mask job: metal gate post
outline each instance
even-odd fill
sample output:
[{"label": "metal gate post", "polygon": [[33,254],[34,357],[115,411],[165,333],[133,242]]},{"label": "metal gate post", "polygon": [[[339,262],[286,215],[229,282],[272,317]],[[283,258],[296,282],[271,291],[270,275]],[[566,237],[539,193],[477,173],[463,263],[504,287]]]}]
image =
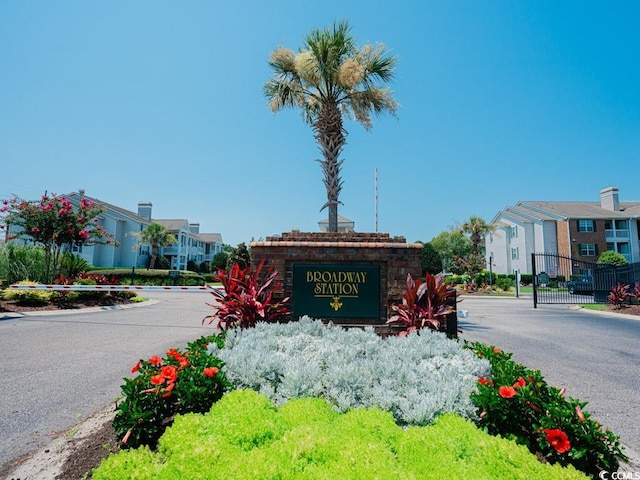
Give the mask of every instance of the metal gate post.
[{"label": "metal gate post", "polygon": [[531,253],[532,269],[532,275],[533,297],[533,306],[535,310],[537,307],[537,282],[536,261],[536,257],[535,253]]}]

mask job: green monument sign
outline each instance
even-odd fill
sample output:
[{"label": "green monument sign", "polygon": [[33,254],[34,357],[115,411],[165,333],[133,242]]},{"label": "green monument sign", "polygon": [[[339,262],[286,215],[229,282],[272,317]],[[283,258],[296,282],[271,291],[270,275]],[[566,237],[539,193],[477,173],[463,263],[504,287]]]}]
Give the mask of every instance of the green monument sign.
[{"label": "green monument sign", "polygon": [[316,318],[379,318],[380,310],[380,266],[376,265],[344,264],[293,264],[293,281],[292,310],[295,317],[306,315]]}]

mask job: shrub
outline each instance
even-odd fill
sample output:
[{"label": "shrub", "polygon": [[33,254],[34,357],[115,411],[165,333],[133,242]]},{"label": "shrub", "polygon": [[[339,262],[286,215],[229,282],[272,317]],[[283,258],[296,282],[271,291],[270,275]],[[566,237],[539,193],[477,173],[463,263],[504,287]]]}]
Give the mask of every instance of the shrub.
[{"label": "shrub", "polygon": [[46,270],[45,253],[42,247],[34,246],[25,246],[15,245],[11,244],[0,244],[0,280],[7,284],[14,284],[20,281],[30,279],[37,282],[46,282],[45,274]]},{"label": "shrub", "polygon": [[509,291],[514,285],[515,283],[512,279],[508,278],[498,278],[496,281],[496,287],[501,290],[505,291]]},{"label": "shrub", "polygon": [[479,377],[478,382],[478,391],[470,396],[478,408],[479,420],[478,425],[489,433],[513,439],[550,462],[573,466],[586,473],[596,476],[601,470],[614,471],[619,467],[619,458],[625,459],[617,436],[608,430],[603,431],[598,423],[590,419],[590,415],[583,410],[587,403],[572,398],[566,399],[562,390],[549,386],[539,371],[528,369],[512,360],[511,355],[496,348],[479,343],[466,343],[467,347],[475,351],[478,356],[491,361],[491,377]]},{"label": "shrub", "polygon": [[377,409],[357,409],[341,415],[334,414],[322,399],[305,399],[293,400],[278,408],[257,393],[247,390],[227,393],[206,415],[180,415],[161,439],[157,454],[145,449],[124,451],[109,457],[93,473],[93,480],[158,479],[328,479],[436,479],[449,478],[582,479],[587,478],[573,469],[542,464],[524,448],[508,440],[490,436],[481,431],[470,422],[451,414],[440,417],[433,426],[404,429],[394,424],[391,414]]},{"label": "shrub", "polygon": [[208,411],[213,403],[218,400],[227,389],[232,388],[220,370],[223,364],[219,359],[205,352],[209,343],[222,345],[223,340],[217,336],[208,336],[199,339],[187,345],[187,351],[183,354],[177,349],[168,350],[164,358],[154,356],[146,360],[140,360],[133,368],[131,372],[137,375],[133,378],[125,378],[121,388],[124,399],[118,404],[113,426],[124,449],[147,444],[153,448],[165,429],[173,420],[176,414],[193,412],[200,413]]},{"label": "shrub", "polygon": [[476,274],[474,278],[474,282],[478,285],[496,285],[497,279],[497,274],[493,272],[486,270],[482,270]]},{"label": "shrub", "polygon": [[162,255],[158,255],[158,257],[157,257],[153,268],[156,270],[167,270],[171,269],[171,263],[168,258]]},{"label": "shrub", "polygon": [[239,264],[234,264],[228,273],[223,270],[218,271],[217,280],[222,283],[224,291],[216,289],[210,291],[216,300],[216,304],[206,304],[214,308],[214,313],[205,317],[203,323],[207,320],[209,324],[217,320],[217,328],[224,330],[235,327],[244,328],[254,327],[258,322],[274,322],[286,318],[290,313],[288,307],[284,305],[289,299],[285,298],[280,302],[272,302],[273,296],[272,289],[278,286],[275,282],[277,271],[270,267],[265,268],[263,274],[264,260],[253,269],[250,265],[242,269]]},{"label": "shrub", "polygon": [[85,272],[91,268],[91,264],[84,259],[80,256],[69,252],[65,252],[62,256],[61,261],[61,275],[68,277],[75,277],[81,273]]},{"label": "shrub", "polygon": [[527,286],[532,284],[533,282],[533,275],[531,274],[521,274],[520,277],[520,281],[523,286]]},{"label": "shrub", "polygon": [[[52,293],[51,291],[28,289],[4,289],[2,297],[8,301],[16,301],[19,305],[32,306],[39,306],[46,305],[50,300]],[[18,282],[18,285],[22,285],[26,286],[31,285],[37,285],[37,282],[27,281]]]},{"label": "shrub", "polygon": [[455,412],[467,418],[475,418],[475,409],[470,399],[477,378],[489,374],[489,364],[485,361],[481,361],[457,342],[440,333],[381,338],[370,329],[344,329],[334,326],[325,327],[321,321],[303,317],[300,321],[283,324],[259,324],[253,329],[227,331],[224,349],[219,350],[213,344],[209,351],[224,361],[227,378],[238,388],[250,388],[266,395],[279,405],[294,397],[323,397],[339,411],[362,407],[379,407],[392,412],[398,423],[419,425],[431,423],[438,415],[447,412]]},{"label": "shrub", "polygon": [[406,329],[400,335],[410,334],[426,327],[432,330],[443,332],[447,332],[447,315],[456,309],[450,304],[450,300],[455,298],[455,290],[447,286],[444,276],[440,274],[433,276],[427,273],[424,282],[420,279],[414,281],[410,274],[407,275],[406,290],[403,296],[402,305],[392,305],[391,308],[394,313],[386,323],[402,325]]},{"label": "shrub", "polygon": [[611,288],[610,292],[608,295],[608,303],[618,309],[622,308],[622,304],[628,303],[629,299],[632,294],[630,291],[630,285],[623,285],[618,282],[615,286]]},{"label": "shrub", "polygon": [[597,261],[598,264],[606,264],[614,266],[618,266],[625,265],[628,263],[627,259],[621,254],[614,251],[609,250],[604,252],[600,255]]}]

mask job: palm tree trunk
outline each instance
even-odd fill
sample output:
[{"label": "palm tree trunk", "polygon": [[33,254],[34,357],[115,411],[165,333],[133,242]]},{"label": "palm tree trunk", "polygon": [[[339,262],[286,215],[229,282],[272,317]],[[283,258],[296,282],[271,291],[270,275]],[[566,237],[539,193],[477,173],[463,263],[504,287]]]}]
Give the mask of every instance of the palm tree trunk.
[{"label": "palm tree trunk", "polygon": [[313,127],[318,142],[324,158],[320,163],[324,173],[323,181],[327,192],[327,201],[321,209],[329,207],[329,219],[328,232],[337,232],[338,200],[343,183],[340,177],[340,171],[343,160],[337,160],[346,142],[345,131],[342,124],[342,117],[337,105],[333,102],[325,101],[322,105],[319,116]]}]

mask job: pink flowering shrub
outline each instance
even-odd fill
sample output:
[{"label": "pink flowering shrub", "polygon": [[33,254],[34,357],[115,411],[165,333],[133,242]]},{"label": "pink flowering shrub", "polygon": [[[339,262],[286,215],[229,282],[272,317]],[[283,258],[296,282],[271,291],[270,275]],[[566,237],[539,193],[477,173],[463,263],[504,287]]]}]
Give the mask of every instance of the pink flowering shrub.
[{"label": "pink flowering shrub", "polygon": [[104,243],[117,245],[112,234],[106,232],[99,222],[98,215],[104,210],[101,206],[85,197],[81,198],[79,204],[75,204],[65,196],[45,193],[38,201],[31,201],[23,200],[16,197],[9,200],[4,200],[0,209],[0,228],[8,228],[7,240],[18,237],[31,241],[44,247],[46,271],[45,278],[49,283],[58,276],[60,269],[61,252],[71,250],[71,247],[86,244]]}]

